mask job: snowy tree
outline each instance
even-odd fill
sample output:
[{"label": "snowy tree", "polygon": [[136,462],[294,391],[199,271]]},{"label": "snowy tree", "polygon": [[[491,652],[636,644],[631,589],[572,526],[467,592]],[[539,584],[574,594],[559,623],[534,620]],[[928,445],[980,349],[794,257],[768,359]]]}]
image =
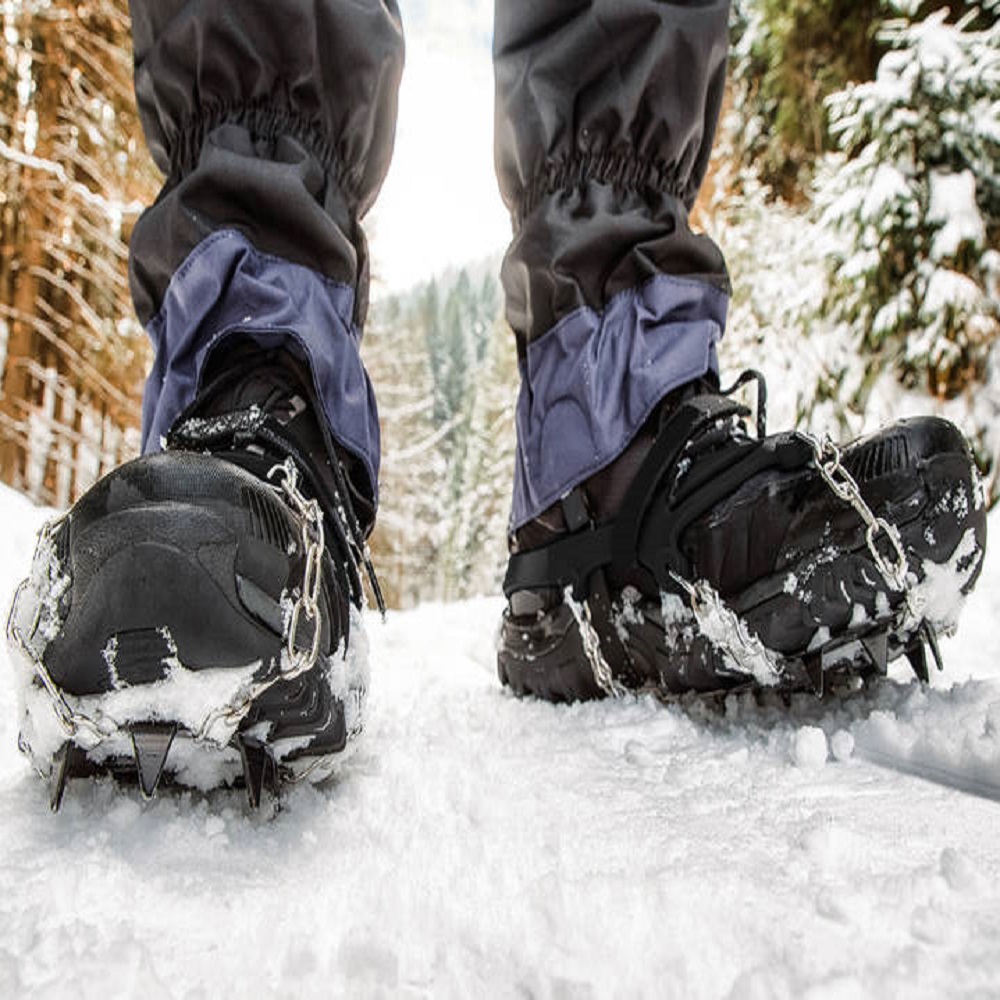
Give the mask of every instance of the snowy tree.
[{"label": "snowy tree", "polygon": [[448,526],[442,558],[443,597],[448,599],[497,590],[506,558],[506,534],[513,471],[514,411],[516,392],[515,354],[510,335],[495,311],[489,324],[482,315],[472,330],[482,351],[475,368],[475,385],[469,397],[462,427],[462,447],[451,468],[452,488],[447,510],[441,512]]},{"label": "snowy tree", "polygon": [[754,173],[778,194],[797,198],[808,185],[809,168],[815,158],[832,147],[825,98],[851,80],[870,79],[877,61],[873,37],[880,10],[879,0],[735,0],[732,9],[733,45],[731,63],[732,114],[725,134],[737,160],[754,168]]},{"label": "snowy tree", "polygon": [[430,297],[436,302],[436,286],[432,283],[416,307],[399,295],[374,301],[363,345],[364,360],[377,388],[382,442],[382,465],[380,475],[380,510],[371,544],[385,598],[389,606],[404,607],[417,603],[427,590],[427,577],[436,562],[435,515],[436,490],[446,466],[438,448],[440,437],[433,420],[434,386],[423,331],[422,309]]},{"label": "snowy tree", "polygon": [[931,394],[951,396],[984,376],[990,351],[1000,335],[1000,255],[994,250],[1000,230],[1000,23],[977,29],[972,25],[981,12],[972,10],[955,23],[947,23],[948,10],[940,10],[919,21],[911,21],[899,6],[900,17],[885,24],[881,37],[889,47],[873,81],[850,86],[828,98],[832,127],[842,151],[827,163],[820,190],[825,220],[843,239],[832,255],[831,311],[853,324],[874,368],[892,364],[910,385],[924,381]]},{"label": "snowy tree", "polygon": [[508,331],[503,328],[494,266],[464,268],[410,293],[376,301],[364,346],[365,361],[378,388],[384,454],[380,486],[382,501],[373,544],[390,605],[408,606],[421,600],[452,598],[497,589],[506,559],[505,533],[513,468],[513,412],[516,389],[515,351]]},{"label": "snowy tree", "polygon": [[64,504],[88,485],[95,468],[118,461],[136,448],[142,383],[150,355],[145,336],[134,317],[127,284],[127,238],[135,218],[156,190],[155,168],[144,152],[132,90],[132,63],[126,0],[97,0],[83,5],[57,0],[43,3],[13,0],[0,9],[0,239],[4,249],[0,264],[0,366],[3,372],[0,406],[0,471],[6,480],[31,491],[33,497]]}]

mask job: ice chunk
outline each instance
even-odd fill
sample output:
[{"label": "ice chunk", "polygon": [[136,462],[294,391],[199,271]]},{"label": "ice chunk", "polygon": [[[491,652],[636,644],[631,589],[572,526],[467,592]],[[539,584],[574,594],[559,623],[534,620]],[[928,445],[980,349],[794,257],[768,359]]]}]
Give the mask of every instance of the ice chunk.
[{"label": "ice chunk", "polygon": [[822,729],[812,726],[804,726],[799,728],[794,737],[792,752],[793,759],[796,765],[801,768],[814,769],[824,766],[828,756],[828,745],[826,735]]},{"label": "ice chunk", "polygon": [[850,759],[854,751],[854,738],[848,730],[838,730],[832,737],[830,741],[830,747],[833,757],[837,760],[842,762]]}]

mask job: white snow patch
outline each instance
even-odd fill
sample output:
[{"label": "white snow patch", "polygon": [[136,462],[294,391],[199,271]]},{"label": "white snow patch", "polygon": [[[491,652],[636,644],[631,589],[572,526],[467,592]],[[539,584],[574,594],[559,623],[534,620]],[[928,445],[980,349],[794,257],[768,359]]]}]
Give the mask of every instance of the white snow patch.
[{"label": "white snow patch", "polygon": [[861,218],[868,220],[878,220],[897,202],[904,202],[912,197],[908,177],[892,163],[882,163],[877,168],[872,179],[871,185],[865,193],[861,206]]},{"label": "white snow patch", "polygon": [[614,627],[622,643],[628,644],[630,636],[629,626],[643,625],[644,619],[641,609],[642,595],[633,587],[629,586],[624,589],[612,615]]},{"label": "white snow patch", "polygon": [[[100,696],[63,695],[71,710],[93,721],[109,738],[103,741],[88,728],[82,728],[75,738],[87,751],[110,752],[115,736],[132,722],[168,719],[195,733],[203,728],[212,707],[237,703],[249,687],[260,666],[259,662],[236,668],[190,671],[175,661],[168,665],[166,675],[155,683],[134,687],[120,686]],[[54,709],[51,696],[30,674],[31,679],[21,693],[23,709],[21,732],[37,768],[43,773],[48,773],[52,758],[66,738]],[[220,747],[228,742],[238,721],[219,717],[208,729],[205,737]]]},{"label": "white snow patch", "polygon": [[828,745],[826,735],[821,728],[814,726],[802,726],[794,736],[792,753],[796,766],[803,768],[814,769],[822,767],[826,763],[828,756]]},{"label": "white snow patch", "polygon": [[[743,622],[739,620],[731,610],[720,604],[704,602],[702,610],[697,613],[697,623],[701,632],[722,654],[728,666],[734,671],[752,678],[760,685],[769,686],[776,684],[781,675],[781,668],[776,656],[762,644]],[[746,632],[745,636],[740,634],[741,627]]]},{"label": "white snow patch", "polygon": [[947,309],[975,309],[982,301],[982,291],[974,280],[959,272],[940,266],[934,270],[929,279],[925,296],[922,305],[922,314],[930,318]]},{"label": "white snow patch", "polygon": [[971,682],[946,692],[917,688],[907,693],[893,710],[878,710],[854,728],[857,753],[874,761],[971,792],[1000,800],[1000,685],[988,682]]},{"label": "white snow patch", "polygon": [[983,551],[978,545],[973,528],[968,528],[947,562],[940,565],[928,560],[923,561],[923,579],[913,583],[908,595],[908,604],[914,618],[920,616],[926,617],[940,631],[949,632],[955,628],[962,607],[965,601],[962,591],[978,570],[984,555]]},{"label": "white snow patch", "polygon": [[966,170],[956,174],[932,171],[929,176],[930,183],[929,204],[927,217],[930,222],[938,223],[942,226],[935,235],[931,249],[931,258],[936,261],[955,256],[963,243],[970,243],[977,247],[984,245],[986,238],[986,228],[976,202],[976,181],[972,171]]},{"label": "white snow patch", "polygon": [[823,646],[830,640],[830,629],[826,626],[818,626],[808,644],[807,649],[814,650]]},{"label": "white snow patch", "polygon": [[678,595],[663,591],[661,595],[661,615],[665,625],[687,625],[693,622],[693,614],[689,605]]},{"label": "white snow patch", "polygon": [[848,730],[841,729],[834,733],[830,740],[830,748],[832,755],[837,761],[842,762],[849,760],[853,754],[855,743],[854,738]]}]

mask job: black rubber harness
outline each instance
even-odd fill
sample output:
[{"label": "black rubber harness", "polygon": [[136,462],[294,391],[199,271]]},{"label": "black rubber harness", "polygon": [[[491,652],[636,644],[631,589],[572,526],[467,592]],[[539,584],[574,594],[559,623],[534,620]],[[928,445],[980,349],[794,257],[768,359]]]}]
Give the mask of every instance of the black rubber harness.
[{"label": "black rubber harness", "polygon": [[709,439],[712,428],[749,416],[749,409],[719,393],[696,395],[676,406],[663,421],[656,438],[627,493],[617,518],[599,526],[591,522],[543,547],[510,556],[503,592],[508,596],[518,591],[572,586],[575,599],[582,600],[589,595],[588,581],[595,571],[607,566],[620,572],[638,566],[650,573],[662,590],[677,591],[672,573],[692,581],[693,568],[679,545],[682,534],[696,520],[735,491],[751,477],[771,469],[790,470],[806,466],[814,456],[810,440],[794,432],[755,438],[733,435],[727,430],[719,448],[706,448],[693,460],[700,441]]}]

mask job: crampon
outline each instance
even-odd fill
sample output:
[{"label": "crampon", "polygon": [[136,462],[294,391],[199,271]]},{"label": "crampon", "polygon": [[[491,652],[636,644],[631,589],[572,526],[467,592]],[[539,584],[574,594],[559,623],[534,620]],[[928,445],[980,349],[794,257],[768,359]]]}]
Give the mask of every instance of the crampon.
[{"label": "crampon", "polygon": [[370,567],[360,526],[334,448],[313,418],[294,360],[280,357],[266,368],[265,404],[226,409],[235,397],[245,403],[248,382],[262,383],[260,359],[248,357],[246,376],[231,365],[216,396],[221,402],[177,423],[167,451],[133,460],[110,473],[42,531],[29,575],[15,594],[7,631],[21,670],[21,748],[51,784],[51,807],[58,809],[69,779],[107,774],[136,785],[146,798],[168,783],[198,789],[243,786],[252,808],[290,782],[319,782],[332,774],[362,732],[368,679],[367,649],[361,611],[364,602],[359,567]]},{"label": "crampon", "polygon": [[577,488],[561,501],[566,531],[549,543],[512,554],[504,587],[509,602],[501,626],[498,660],[499,678],[516,692],[565,702],[649,690],[662,697],[750,688],[816,691],[886,674],[889,661],[905,655],[919,679],[928,680],[930,662],[942,667],[937,638],[955,627],[962,602],[978,579],[986,544],[986,513],[979,476],[964,437],[951,423],[932,417],[902,420],[844,448],[799,432],[766,434],[763,379],[753,371],[739,381],[758,380],[757,434],[745,430],[750,411],[720,391],[695,393],[663,414],[654,440],[616,516],[600,521],[592,515],[585,487]]}]

